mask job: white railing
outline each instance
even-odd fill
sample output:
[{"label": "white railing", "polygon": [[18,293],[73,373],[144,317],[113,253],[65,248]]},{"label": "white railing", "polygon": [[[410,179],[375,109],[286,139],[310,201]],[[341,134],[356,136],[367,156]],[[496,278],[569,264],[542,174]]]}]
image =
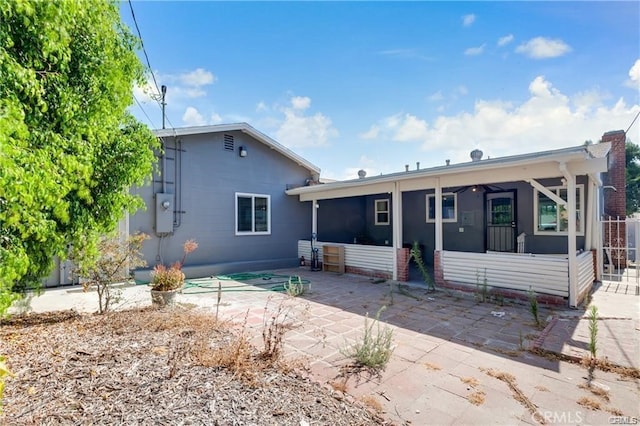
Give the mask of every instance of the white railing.
[{"label": "white railing", "polygon": [[483,285],[486,276],[487,286],[524,291],[532,290],[538,293],[567,297],[569,292],[568,273],[568,260],[566,255],[549,255],[489,252],[490,253],[473,253],[450,251],[442,251],[442,264],[444,279],[452,282],[473,285]]},{"label": "white railing", "polygon": [[[393,247],[351,244],[345,244],[329,242],[317,241],[313,244],[319,251],[318,255],[321,262],[322,258],[322,246],[326,244],[329,245],[340,245],[345,247],[345,266],[366,270],[386,272],[391,276],[393,272],[393,259],[394,251]],[[298,257],[304,256],[308,265],[311,259],[311,242],[308,240],[298,240]]]}]

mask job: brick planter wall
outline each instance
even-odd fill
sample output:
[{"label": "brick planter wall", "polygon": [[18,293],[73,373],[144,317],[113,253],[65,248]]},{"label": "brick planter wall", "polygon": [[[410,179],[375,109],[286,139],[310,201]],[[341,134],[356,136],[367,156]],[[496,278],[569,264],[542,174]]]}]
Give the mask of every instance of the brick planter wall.
[{"label": "brick planter wall", "polygon": [[402,248],[397,250],[397,280],[403,282],[409,281],[409,266],[410,248]]}]

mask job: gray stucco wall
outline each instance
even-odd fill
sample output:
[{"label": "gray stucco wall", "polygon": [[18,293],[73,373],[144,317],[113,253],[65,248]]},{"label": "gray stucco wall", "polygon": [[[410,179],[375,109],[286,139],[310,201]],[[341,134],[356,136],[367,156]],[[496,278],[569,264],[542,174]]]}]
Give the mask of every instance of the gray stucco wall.
[{"label": "gray stucco wall", "polygon": [[[143,197],[148,208],[131,216],[129,225],[130,233],[140,231],[152,236],[144,245],[143,252],[149,268],[160,262],[171,263],[182,258],[182,244],[193,237],[200,247],[187,258],[185,271],[188,276],[204,276],[213,274],[292,266],[297,264],[297,240],[309,237],[311,230],[311,203],[301,203],[298,198],[285,195],[286,185],[303,185],[311,172],[242,132],[226,132],[233,137],[233,151],[224,150],[224,133],[165,138],[167,159],[158,163],[159,173],[154,174],[154,183],[133,191]],[[265,195],[271,196],[271,235],[235,235],[235,192]],[[172,204],[178,212],[174,213],[174,232],[160,239],[155,231],[155,193],[171,193]],[[239,146],[244,146],[248,154],[244,158],[239,156]],[[164,191],[161,174],[163,164],[165,168]]]}]

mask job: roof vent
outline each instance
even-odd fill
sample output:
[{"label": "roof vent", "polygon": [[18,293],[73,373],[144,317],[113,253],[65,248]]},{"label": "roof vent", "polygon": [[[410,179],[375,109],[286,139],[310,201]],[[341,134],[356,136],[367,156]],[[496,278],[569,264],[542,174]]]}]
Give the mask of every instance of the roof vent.
[{"label": "roof vent", "polygon": [[446,166],[449,166],[450,164],[450,159],[446,159],[445,162],[446,162]]},{"label": "roof vent", "polygon": [[358,176],[360,179],[364,179],[366,176],[366,171],[362,169],[358,171]]},{"label": "roof vent", "polygon": [[473,162],[479,161],[482,159],[483,153],[482,151],[478,149],[473,149],[475,150],[471,151],[470,156]]}]

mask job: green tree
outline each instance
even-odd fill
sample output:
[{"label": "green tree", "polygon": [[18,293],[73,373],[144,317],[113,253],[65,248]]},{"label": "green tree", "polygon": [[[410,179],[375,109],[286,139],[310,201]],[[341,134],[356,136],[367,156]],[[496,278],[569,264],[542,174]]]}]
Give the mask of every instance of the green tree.
[{"label": "green tree", "polygon": [[29,286],[36,285],[51,271],[53,256],[68,256],[67,246],[79,249],[88,256],[96,258],[99,236],[115,228],[123,213],[143,206],[142,200],[129,194],[128,187],[143,183],[152,170],[157,142],[150,130],[134,119],[127,110],[133,100],[133,85],[143,80],[144,68],[136,54],[139,42],[121,21],[117,3],[104,0],[59,0],[55,1],[5,0],[0,3],[0,313],[4,312],[16,295]]},{"label": "green tree", "polygon": [[627,140],[625,145],[626,157],[626,210],[627,216],[639,211],[640,211],[640,147],[629,140]]}]

